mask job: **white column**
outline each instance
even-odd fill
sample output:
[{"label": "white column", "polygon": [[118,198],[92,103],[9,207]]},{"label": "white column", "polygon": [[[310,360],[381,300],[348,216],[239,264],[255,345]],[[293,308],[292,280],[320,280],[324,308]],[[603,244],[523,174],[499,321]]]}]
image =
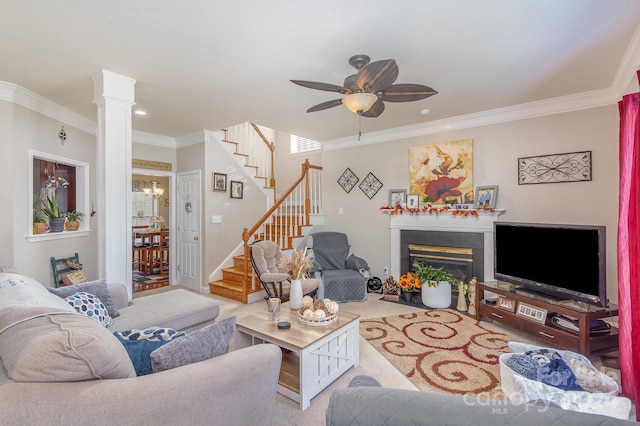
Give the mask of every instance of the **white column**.
[{"label": "white column", "polygon": [[132,126],[131,111],[134,104],[134,87],[136,80],[106,70],[102,70],[93,76],[94,88],[94,102],[97,106],[97,136],[96,207],[98,222],[98,276],[105,277],[108,283],[124,283],[127,287],[130,299],[132,296],[131,237],[132,215],[131,188],[132,156]]}]

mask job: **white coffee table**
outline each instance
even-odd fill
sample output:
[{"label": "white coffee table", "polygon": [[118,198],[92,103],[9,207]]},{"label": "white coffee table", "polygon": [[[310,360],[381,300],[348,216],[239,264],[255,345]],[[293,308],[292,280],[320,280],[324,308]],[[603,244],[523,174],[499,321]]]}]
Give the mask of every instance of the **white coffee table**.
[{"label": "white coffee table", "polygon": [[332,324],[318,327],[301,324],[296,317],[296,311],[289,309],[287,302],[282,307],[279,321],[290,320],[291,328],[287,330],[279,330],[276,323],[268,320],[265,304],[265,314],[255,314],[237,319],[237,331],[234,344],[237,349],[267,342],[280,346],[284,351],[277,392],[299,403],[301,411],[308,408],[311,399],[335,380],[352,366],[357,366],[359,362],[359,315],[343,311],[339,311],[339,320]]}]

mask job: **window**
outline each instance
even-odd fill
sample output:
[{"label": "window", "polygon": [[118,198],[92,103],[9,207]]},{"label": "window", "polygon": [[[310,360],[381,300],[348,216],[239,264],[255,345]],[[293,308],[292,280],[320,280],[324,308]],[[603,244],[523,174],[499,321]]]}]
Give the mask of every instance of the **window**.
[{"label": "window", "polygon": [[[77,211],[85,214],[85,219],[81,224],[80,231],[88,231],[89,197],[89,165],[86,163],[33,150],[29,150],[29,174],[31,178],[29,182],[29,213],[34,208],[34,204],[40,208],[39,199],[45,199],[53,194],[58,198],[60,211],[65,212]],[[33,231],[33,216],[29,214],[29,227],[28,234],[31,241],[41,238],[47,238],[67,236],[71,234],[81,235],[84,233],[80,232],[43,234],[34,236]]]},{"label": "window", "polygon": [[308,138],[300,137],[302,136],[291,135],[290,153],[299,153],[314,150],[318,150],[322,148],[320,142]]}]

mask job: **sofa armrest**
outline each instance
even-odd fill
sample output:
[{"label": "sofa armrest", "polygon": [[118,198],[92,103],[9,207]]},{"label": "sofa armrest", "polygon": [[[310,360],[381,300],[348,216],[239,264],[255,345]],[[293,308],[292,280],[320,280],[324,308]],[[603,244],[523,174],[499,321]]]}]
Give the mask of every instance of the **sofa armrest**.
[{"label": "sofa armrest", "polygon": [[362,273],[363,270],[369,270],[369,266],[367,262],[362,258],[356,256],[352,254],[346,260],[345,265],[346,263],[346,268],[358,271]]},{"label": "sofa armrest", "polygon": [[272,425],[276,390],[282,356],[280,347],[269,344],[263,344],[242,349],[204,361],[165,371],[135,378],[62,383],[22,383],[12,382],[0,384],[0,424],[58,425],[83,424],[112,426],[120,424],[137,425],[169,424],[174,425],[221,424]]},{"label": "sofa armrest", "polygon": [[116,309],[120,309],[126,307],[129,303],[127,290],[124,284],[118,283],[111,283],[106,285],[112,300],[116,307]]}]

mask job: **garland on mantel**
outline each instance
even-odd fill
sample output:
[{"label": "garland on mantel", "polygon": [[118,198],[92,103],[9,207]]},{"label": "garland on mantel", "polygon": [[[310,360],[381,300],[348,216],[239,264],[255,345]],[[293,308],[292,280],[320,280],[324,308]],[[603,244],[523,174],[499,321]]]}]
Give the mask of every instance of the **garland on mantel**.
[{"label": "garland on mantel", "polygon": [[417,215],[422,214],[439,215],[443,213],[450,213],[454,216],[463,216],[465,217],[470,215],[474,217],[478,218],[480,212],[487,212],[494,213],[496,209],[484,207],[480,207],[472,209],[459,209],[453,208],[449,205],[439,206],[435,206],[429,203],[417,208],[410,208],[402,207],[399,203],[395,208],[388,206],[379,207],[381,211],[390,215],[397,215],[407,213],[410,215]]}]

